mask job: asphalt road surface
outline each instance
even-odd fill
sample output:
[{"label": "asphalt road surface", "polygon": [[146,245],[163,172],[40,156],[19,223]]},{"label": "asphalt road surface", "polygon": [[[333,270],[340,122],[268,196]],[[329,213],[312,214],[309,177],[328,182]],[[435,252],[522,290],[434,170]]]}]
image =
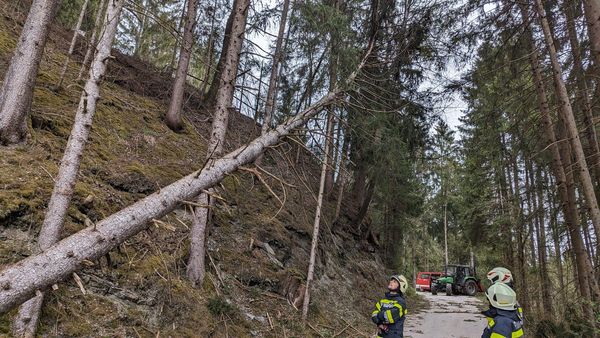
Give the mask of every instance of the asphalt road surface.
[{"label": "asphalt road surface", "polygon": [[429,309],[412,315],[409,313],[406,320],[404,333],[406,337],[421,338],[419,337],[436,338],[473,338],[480,337],[487,323],[484,316],[480,314],[480,310],[477,305],[481,305],[481,301],[474,297],[464,296],[447,296],[443,293],[435,296],[428,292],[418,292],[431,304]]}]

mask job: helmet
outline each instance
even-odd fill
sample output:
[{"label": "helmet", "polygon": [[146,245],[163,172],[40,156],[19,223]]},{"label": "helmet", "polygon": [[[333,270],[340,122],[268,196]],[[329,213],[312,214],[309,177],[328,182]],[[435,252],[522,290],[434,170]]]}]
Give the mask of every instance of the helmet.
[{"label": "helmet", "polygon": [[402,275],[394,275],[390,277],[390,280],[396,280],[399,284],[399,288],[400,292],[404,294],[406,291],[408,287],[408,282],[406,278]]},{"label": "helmet", "polygon": [[508,285],[501,283],[495,283],[488,288],[486,292],[486,296],[490,302],[493,307],[504,310],[515,310],[517,301],[516,298],[516,294]]},{"label": "helmet", "polygon": [[488,272],[487,277],[493,285],[493,283],[499,283],[508,284],[513,282],[512,274],[511,271],[503,267],[497,267]]}]

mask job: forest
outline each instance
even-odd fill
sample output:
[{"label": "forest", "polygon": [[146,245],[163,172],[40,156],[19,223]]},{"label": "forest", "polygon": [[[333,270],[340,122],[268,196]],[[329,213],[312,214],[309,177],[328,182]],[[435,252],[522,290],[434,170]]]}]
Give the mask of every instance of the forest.
[{"label": "forest", "polygon": [[485,273],[498,265],[512,270],[518,302],[525,312],[527,337],[596,337],[600,332],[600,150],[597,134],[600,117],[600,0],[207,0],[0,0],[0,243],[0,335],[20,337],[52,336],[63,337],[373,337],[371,311],[391,275],[401,274],[407,277],[409,315],[437,308],[414,289],[418,271],[444,271],[449,264],[473,264],[485,287]]}]

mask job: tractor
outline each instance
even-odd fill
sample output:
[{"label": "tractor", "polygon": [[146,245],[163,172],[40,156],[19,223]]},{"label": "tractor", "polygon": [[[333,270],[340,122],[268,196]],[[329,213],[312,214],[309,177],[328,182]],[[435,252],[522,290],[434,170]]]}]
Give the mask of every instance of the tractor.
[{"label": "tractor", "polygon": [[438,278],[431,280],[431,291],[434,296],[440,291],[445,291],[448,296],[455,294],[462,294],[472,296],[478,291],[483,291],[481,284],[475,273],[475,269],[468,265],[461,265],[453,264],[447,266],[445,274]]}]

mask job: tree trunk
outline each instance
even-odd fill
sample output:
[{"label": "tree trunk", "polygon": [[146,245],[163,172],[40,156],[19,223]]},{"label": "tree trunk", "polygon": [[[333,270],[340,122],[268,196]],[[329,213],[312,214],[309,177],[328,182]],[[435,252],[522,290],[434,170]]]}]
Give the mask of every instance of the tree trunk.
[{"label": "tree trunk", "polygon": [[[219,88],[216,95],[211,135],[207,150],[207,164],[209,168],[213,165],[214,159],[220,157],[224,148],[230,108],[232,104],[236,81],[238,67],[245,29],[250,0],[236,0],[230,17],[231,23],[231,36],[228,40],[229,44],[226,49],[226,58],[223,65],[223,71],[219,80]],[[205,272],[204,258],[205,254],[205,242],[210,216],[210,207],[213,203],[208,192],[199,195],[198,202],[202,207],[196,207],[191,234],[190,256],[188,260],[187,275],[190,280],[196,287],[201,287]]]},{"label": "tree trunk", "polygon": [[264,72],[264,67],[263,62],[261,62],[258,80],[258,84],[257,93],[255,99],[254,115],[253,117],[255,129],[259,121],[259,116],[260,106],[262,94],[262,86],[263,82],[262,80]]},{"label": "tree trunk", "polygon": [[[93,260],[104,255],[125,241],[148,227],[151,222],[164,216],[173,210],[182,202],[193,198],[205,189],[215,185],[239,167],[251,162],[268,147],[274,145],[282,138],[288,135],[341,96],[341,91],[337,88],[314,104],[269,132],[242,146],[212,163],[212,165],[192,173],[99,222],[96,226],[86,228],[66,238],[42,253],[31,256],[5,268],[0,271],[0,314],[5,313],[26,300],[40,290],[66,278],[82,267],[84,261]],[[372,51],[372,44],[356,71],[347,78],[346,85],[353,82],[357,74],[364,66],[367,57]]]},{"label": "tree trunk", "polygon": [[[537,7],[537,12],[543,29],[546,42],[549,52],[553,70],[555,89],[560,105],[560,111],[564,120],[567,136],[570,140],[579,171],[579,176],[587,205],[597,238],[600,238],[600,212],[589,170],[578,132],[571,105],[569,96],[562,76],[561,66],[558,59],[552,36],[541,0],[535,0]],[[598,241],[597,248],[600,249],[600,241]]]},{"label": "tree trunk", "polygon": [[517,262],[517,269],[519,277],[516,282],[520,294],[521,294],[520,301],[524,308],[529,308],[529,298],[526,267],[525,260],[525,243],[526,239],[524,236],[525,224],[523,214],[523,209],[521,205],[521,198],[520,173],[518,165],[518,145],[512,142],[511,146],[513,154],[511,154],[511,167],[513,171],[512,177],[514,186],[512,195],[513,209],[513,225],[517,228],[516,232],[517,250],[516,254]]},{"label": "tree trunk", "polygon": [[[53,191],[38,239],[39,250],[45,251],[59,240],[72,196],[84,148],[88,138],[96,108],[97,103],[100,97],[99,85],[106,69],[106,64],[109,60],[112,44],[117,28],[120,12],[125,0],[111,0],[107,11],[104,30],[99,42],[99,48],[92,65],[87,82],[81,96],[73,127],[63,156]],[[13,332],[15,336],[34,336],[44,296],[42,292],[23,305],[14,321]]]},{"label": "tree trunk", "polygon": [[283,39],[285,32],[286,25],[289,8],[289,0],[283,0],[283,6],[275,48],[273,56],[273,60],[268,89],[265,107],[265,112],[262,127],[262,134],[266,133],[270,127],[272,121],[276,95],[279,66],[283,56],[283,48],[282,50]]},{"label": "tree trunk", "polygon": [[[173,77],[173,73],[175,61],[178,55],[177,52],[180,44],[179,43],[179,37],[181,34],[182,26],[184,23],[185,19],[187,16],[182,15],[179,19],[177,26],[175,41],[175,43],[173,49],[172,55],[168,68],[169,72]],[[188,0],[184,0],[183,6],[182,9],[182,13],[189,6],[189,2]]]},{"label": "tree trunk", "polygon": [[204,69],[203,80],[200,88],[200,92],[203,98],[205,98],[206,94],[205,92],[207,87],[210,75],[210,71],[212,67],[213,57],[213,52],[215,40],[215,33],[216,35],[215,26],[215,13],[213,9],[211,19],[211,29],[206,51],[204,63]]},{"label": "tree trunk", "polygon": [[187,77],[187,73],[192,51],[194,39],[194,30],[196,23],[196,15],[198,4],[198,0],[189,0],[185,16],[185,23],[184,28],[183,43],[180,50],[178,64],[174,81],[171,93],[171,98],[169,108],[166,117],[166,125],[172,130],[177,132],[182,129],[182,125],[181,112],[185,90],[185,86]]},{"label": "tree trunk", "polygon": [[105,0],[100,0],[97,10],[97,12],[93,28],[92,29],[92,34],[88,43],[88,47],[81,66],[77,77],[77,81],[80,81],[87,67],[87,65],[92,56],[96,48],[96,41],[98,32],[100,28],[101,21],[103,16]]},{"label": "tree trunk", "polygon": [[[335,27],[329,32],[330,38],[330,52],[328,72],[329,74],[329,90],[335,87],[337,81],[338,71],[338,50],[339,36]],[[328,198],[330,197],[333,190],[336,161],[333,160],[333,152],[339,150],[331,146],[326,154],[328,156],[330,165],[326,168],[325,181],[325,193]],[[329,115],[332,120],[335,116],[335,106],[329,106]],[[337,11],[339,7],[340,0],[332,0],[331,6]]]},{"label": "tree trunk", "polygon": [[545,211],[543,193],[543,185],[541,168],[537,166],[535,175],[532,169],[530,172],[531,176],[532,188],[536,191],[532,191],[532,195],[533,209],[536,214],[535,221],[537,233],[539,268],[540,281],[542,290],[542,297],[543,313],[547,313],[551,318],[553,313],[551,289],[552,291],[552,283],[547,270],[547,249],[545,223],[544,215]]},{"label": "tree trunk", "polygon": [[[222,49],[216,66],[214,75],[210,86],[208,92],[204,96],[204,100],[207,104],[208,107],[212,107],[217,95],[218,90],[220,85],[220,79],[222,75],[224,66],[230,43],[231,32],[233,23],[234,15],[233,11],[228,18],[225,29],[223,40]],[[234,2],[234,9],[235,7],[235,0]]]},{"label": "tree trunk", "polygon": [[28,136],[27,119],[29,113],[35,84],[39,66],[46,42],[50,24],[61,2],[60,0],[34,0],[31,7],[9,66],[5,74],[0,94],[0,145],[9,145],[25,142]]},{"label": "tree trunk", "polygon": [[[272,123],[276,97],[279,68],[283,55],[282,45],[284,36],[289,8],[289,0],[284,0],[282,12],[280,19],[279,29],[274,52],[266,99],[261,130],[261,134],[267,133]],[[256,163],[260,165],[262,161],[263,157],[259,156]]]},{"label": "tree trunk", "polygon": [[325,189],[326,173],[328,165],[329,157],[327,156],[329,148],[332,146],[332,137],[334,117],[328,114],[327,121],[325,145],[325,151],[323,155],[323,160],[320,181],[318,198],[316,207],[314,224],[309,262],[304,296],[302,316],[303,321],[307,320],[308,311],[310,299],[310,289],[314,274],[314,270],[319,233],[322,206]]},{"label": "tree trunk", "polygon": [[448,254],[448,242],[447,238],[448,238],[447,217],[447,200],[444,204],[444,252],[445,272],[447,272],[447,268],[449,263]]},{"label": "tree trunk", "polygon": [[[576,2],[565,1],[563,4],[566,18],[568,33],[573,59],[573,71],[577,80],[578,94],[582,115],[583,125],[582,129],[585,133],[588,145],[587,150],[587,155],[590,165],[591,171],[594,175],[596,186],[600,190],[600,151],[595,126],[593,122],[593,118],[592,105],[590,101],[588,86],[585,78],[580,46],[575,25],[574,13]],[[600,27],[600,22],[595,24]],[[600,19],[597,15],[596,19]],[[600,15],[600,10],[597,14]]]},{"label": "tree trunk", "polygon": [[588,29],[588,33],[590,40],[590,50],[593,61],[596,68],[596,74],[600,73],[600,0],[584,0],[584,11],[587,25]]},{"label": "tree trunk", "polygon": [[533,270],[537,270],[536,241],[536,233],[537,231],[535,223],[535,212],[533,206],[533,191],[532,184],[533,186],[532,171],[533,171],[531,161],[527,159],[524,160],[525,164],[525,196],[524,196],[527,209],[527,222],[529,231],[528,231],[531,250],[530,249],[531,259],[531,263]]},{"label": "tree trunk", "polygon": [[[337,187],[337,191],[336,206],[334,220],[334,226],[340,215],[346,182],[347,173],[346,172],[346,166],[348,147],[348,137],[345,131],[342,141],[343,143],[340,158],[340,164],[338,178],[336,183]],[[340,122],[340,129],[342,126]]]},{"label": "tree trunk", "polygon": [[[574,249],[574,255],[577,263],[576,267],[578,271],[578,287],[585,301],[591,301],[588,277],[591,271],[591,266],[588,258],[584,250],[579,229],[579,221],[576,208],[574,201],[574,190],[569,189],[561,155],[558,147],[553,125],[550,115],[550,110],[544,85],[538,57],[537,49],[533,46],[531,29],[529,27],[529,19],[526,4],[520,4],[521,15],[523,20],[523,26],[526,27],[526,33],[527,47],[530,52],[530,62],[534,83],[535,83],[539,106],[542,117],[543,127],[551,153],[552,157],[551,167],[555,177],[566,225],[571,236],[571,242]],[[593,320],[593,315],[588,306],[583,306],[587,319]]]},{"label": "tree trunk", "polygon": [[68,66],[70,60],[70,56],[73,54],[77,38],[79,34],[82,23],[85,15],[89,0],[85,0],[80,12],[77,23],[74,28],[73,36],[69,47],[68,54],[63,65],[63,67],[59,77],[59,82],[58,80],[57,88],[61,88]]},{"label": "tree trunk", "polygon": [[[552,203],[551,205],[552,207],[550,217],[550,224],[552,232],[553,239],[555,252],[555,262],[558,276],[558,280],[560,289],[560,294],[563,304],[567,304],[567,289],[565,286],[565,282],[563,268],[562,256],[560,238],[560,232],[558,228],[558,224],[557,219],[558,210],[554,208],[555,204],[554,198],[551,199]],[[555,317],[561,318],[561,312]],[[562,309],[559,311],[563,311],[562,307],[557,307],[557,309]],[[577,278],[574,280],[578,280]]]},{"label": "tree trunk", "polygon": [[139,15],[141,15],[140,23],[136,35],[134,47],[133,55],[143,60],[146,55],[142,49],[144,42],[144,35],[146,32],[146,23],[148,15],[148,5],[145,0],[141,0],[139,7],[143,8],[143,12]]}]

